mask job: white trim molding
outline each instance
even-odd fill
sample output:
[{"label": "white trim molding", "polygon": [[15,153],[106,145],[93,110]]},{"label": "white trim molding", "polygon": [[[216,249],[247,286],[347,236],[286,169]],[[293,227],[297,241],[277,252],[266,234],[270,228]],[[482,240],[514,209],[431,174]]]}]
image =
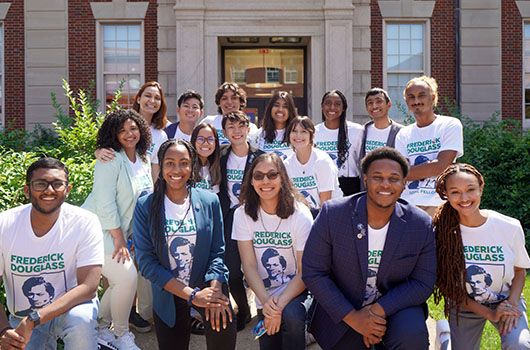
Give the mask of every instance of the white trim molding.
[{"label": "white trim molding", "polygon": [[419,19],[422,18],[431,18],[436,1],[416,0],[378,0],[379,7],[383,18],[404,18],[402,17]]},{"label": "white trim molding", "polygon": [[0,3],[0,21],[6,20],[5,19],[6,17],[11,4],[12,3]]},{"label": "white trim molding", "polygon": [[125,0],[112,0],[114,1],[105,3],[99,2],[91,2],[90,4],[93,16],[97,20],[142,20],[145,18],[149,2],[128,2]]}]

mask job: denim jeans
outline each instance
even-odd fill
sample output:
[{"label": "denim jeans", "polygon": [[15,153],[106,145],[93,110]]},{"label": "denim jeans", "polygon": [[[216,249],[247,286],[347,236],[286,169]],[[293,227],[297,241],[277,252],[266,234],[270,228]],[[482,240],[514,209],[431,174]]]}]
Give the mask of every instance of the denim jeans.
[{"label": "denim jeans", "polygon": [[[57,346],[57,338],[63,339],[65,350],[92,350],[97,349],[97,330],[96,332],[99,301],[95,298],[91,300],[73,307],[72,309],[50,321],[34,328],[30,340],[25,349],[28,350],[55,350]],[[9,322],[12,327],[16,328],[22,319],[10,315]]]},{"label": "denim jeans", "polygon": [[[305,329],[307,313],[304,302],[307,297],[307,292],[304,292],[290,301],[283,310],[280,331],[272,336],[265,334],[259,338],[260,350],[277,350],[284,349],[293,350],[304,349],[306,348],[305,337]],[[259,309],[259,318],[263,319],[264,317]]]}]

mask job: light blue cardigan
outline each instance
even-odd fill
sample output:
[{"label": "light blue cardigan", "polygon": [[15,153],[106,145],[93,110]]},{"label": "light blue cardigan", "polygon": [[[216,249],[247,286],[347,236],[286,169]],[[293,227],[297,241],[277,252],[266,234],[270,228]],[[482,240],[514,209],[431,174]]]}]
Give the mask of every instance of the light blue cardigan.
[{"label": "light blue cardigan", "polygon": [[[132,232],[132,223],[135,206],[139,195],[134,189],[131,181],[132,175],[132,167],[123,149],[119,152],[115,152],[114,160],[104,163],[97,159],[94,170],[94,182],[92,191],[82,206],[82,207],[91,211],[97,215],[100,221],[104,233],[104,242],[106,255],[113,252],[114,248],[113,242],[109,231],[110,229],[121,228],[125,241],[129,238]],[[148,169],[148,174],[150,174],[150,166],[149,162],[142,162],[144,167]],[[138,159],[142,158],[137,154]]]}]

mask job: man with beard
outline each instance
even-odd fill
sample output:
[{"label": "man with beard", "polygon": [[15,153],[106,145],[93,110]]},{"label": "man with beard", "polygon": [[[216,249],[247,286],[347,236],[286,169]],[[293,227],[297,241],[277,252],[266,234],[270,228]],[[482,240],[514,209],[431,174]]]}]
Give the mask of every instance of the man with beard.
[{"label": "man with beard", "polygon": [[[0,308],[0,349],[32,349],[55,348],[57,338],[62,338],[66,349],[97,349],[96,337],[97,306],[96,291],[99,283],[103,261],[103,244],[100,223],[95,215],[83,209],[64,203],[71,187],[68,182],[68,171],[63,163],[53,158],[42,158],[31,164],[27,171],[24,192],[30,203],[0,213],[0,269],[6,290],[7,306],[11,314],[8,321],[4,308]],[[30,294],[35,293],[45,295],[43,291],[36,289],[40,285],[48,292],[50,299],[46,302]],[[26,291],[31,296],[25,297]]]},{"label": "man with beard", "polygon": [[313,316],[309,330],[324,349],[365,349],[382,342],[385,349],[428,349],[429,345],[427,328],[425,322],[427,315],[426,300],[432,293],[436,277],[436,257],[434,236],[430,218],[425,212],[399,198],[404,188],[408,169],[407,160],[395,149],[384,147],[370,152],[362,161],[363,178],[367,192],[326,202],[314,224],[306,244],[303,257],[302,279],[313,294],[316,302],[308,313]]}]

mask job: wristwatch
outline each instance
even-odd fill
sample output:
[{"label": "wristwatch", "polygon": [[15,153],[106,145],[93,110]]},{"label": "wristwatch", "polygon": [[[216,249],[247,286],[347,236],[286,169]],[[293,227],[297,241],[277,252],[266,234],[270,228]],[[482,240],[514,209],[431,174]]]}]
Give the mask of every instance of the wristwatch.
[{"label": "wristwatch", "polygon": [[34,310],[30,312],[28,316],[28,319],[34,323],[34,327],[38,326],[40,323],[40,316],[38,312],[39,311]]}]

